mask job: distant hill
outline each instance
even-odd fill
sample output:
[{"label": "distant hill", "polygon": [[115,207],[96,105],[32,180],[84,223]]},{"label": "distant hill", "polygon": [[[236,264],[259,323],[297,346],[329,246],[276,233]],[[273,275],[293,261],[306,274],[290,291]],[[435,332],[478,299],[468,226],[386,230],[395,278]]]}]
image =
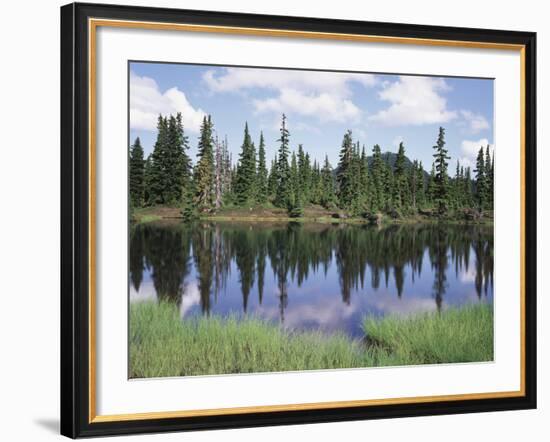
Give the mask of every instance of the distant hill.
[{"label": "distant hill", "polygon": [[[393,171],[394,169],[397,157],[397,153],[391,152],[385,152],[381,154],[383,160],[390,166]],[[406,155],[405,157],[405,169],[408,170],[412,167],[413,163]],[[371,156],[367,156],[367,160],[370,168],[372,167],[373,157]],[[425,180],[428,180],[429,174],[424,168],[424,174]],[[338,168],[334,168],[334,172],[336,176],[338,172]]]},{"label": "distant hill", "polygon": [[[389,152],[385,152],[381,154],[383,159],[392,169],[394,169],[397,157],[397,153]],[[407,171],[412,167],[413,163],[406,155],[405,158],[405,167]],[[371,168],[373,159],[372,156],[368,156],[367,159],[369,166]],[[429,174],[424,167],[424,174],[426,179],[429,179]]]}]

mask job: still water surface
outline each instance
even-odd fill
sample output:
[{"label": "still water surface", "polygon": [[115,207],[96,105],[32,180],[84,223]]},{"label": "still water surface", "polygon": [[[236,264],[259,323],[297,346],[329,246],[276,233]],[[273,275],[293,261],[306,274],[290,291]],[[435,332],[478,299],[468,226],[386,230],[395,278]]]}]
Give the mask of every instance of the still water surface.
[{"label": "still water surface", "polygon": [[314,224],[200,222],[193,225],[166,223],[152,223],[132,227],[130,239],[130,301],[167,300],[176,303],[183,318],[204,315],[218,315],[255,316],[272,321],[292,330],[318,330],[329,333],[340,330],[352,337],[362,337],[361,318],[366,315],[406,314],[414,312],[439,310],[468,303],[493,302],[493,228],[488,226],[408,225],[379,228],[367,226]]}]

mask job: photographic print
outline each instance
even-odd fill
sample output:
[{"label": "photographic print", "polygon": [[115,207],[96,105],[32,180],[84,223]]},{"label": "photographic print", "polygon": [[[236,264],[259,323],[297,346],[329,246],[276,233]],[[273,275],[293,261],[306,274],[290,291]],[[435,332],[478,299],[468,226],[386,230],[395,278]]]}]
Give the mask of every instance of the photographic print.
[{"label": "photographic print", "polygon": [[493,361],[493,181],[495,162],[493,135],[493,79],[140,62],[129,62],[129,378],[142,378],[482,362]]}]

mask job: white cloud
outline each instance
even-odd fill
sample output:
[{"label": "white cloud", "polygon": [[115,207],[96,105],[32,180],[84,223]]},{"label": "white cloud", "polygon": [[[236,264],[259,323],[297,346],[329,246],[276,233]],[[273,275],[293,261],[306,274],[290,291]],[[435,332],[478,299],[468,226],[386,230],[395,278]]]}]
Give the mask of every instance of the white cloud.
[{"label": "white cloud", "polygon": [[272,70],[266,70],[239,68],[227,68],[218,74],[213,70],[208,71],[203,75],[203,79],[212,92],[241,92],[256,88],[266,89],[274,92],[274,96],[250,100],[257,113],[292,113],[316,118],[322,122],[331,121],[357,121],[362,113],[359,107],[352,101],[351,82],[355,82],[366,87],[372,87],[377,81],[375,75],[308,71]]},{"label": "white cloud", "polygon": [[315,71],[302,71],[246,68],[225,68],[222,74],[217,75],[214,70],[207,71],[202,77],[212,91],[217,92],[235,92],[241,90],[255,88],[265,88],[276,90],[287,88],[310,92],[324,92],[332,91],[339,94],[349,94],[349,81],[359,82],[365,86],[373,86],[376,82],[376,76],[369,74],[358,74]]},{"label": "white cloud", "polygon": [[451,90],[444,79],[425,77],[402,76],[397,81],[385,85],[379,93],[380,100],[389,102],[390,106],[386,109],[380,111],[368,119],[389,126],[434,124],[449,122],[457,117],[457,112],[447,109],[447,101],[440,93]]},{"label": "white cloud", "polygon": [[480,148],[483,146],[484,152],[488,144],[491,154],[492,154],[494,150],[494,145],[486,138],[482,138],[478,140],[466,140],[462,141],[461,146],[461,155],[459,159],[461,165],[465,167],[471,167],[472,173],[475,168],[476,164],[476,159]]},{"label": "white cloud", "polygon": [[167,115],[181,112],[184,126],[184,129],[195,133],[199,132],[201,122],[206,113],[203,110],[194,108],[187,98],[185,94],[176,87],[171,88],[162,93],[156,81],[148,77],[142,77],[131,72],[130,77],[130,125],[133,129],[156,130],[157,120],[159,114]]},{"label": "white cloud", "polygon": [[470,111],[466,110],[461,110],[460,113],[465,122],[469,127],[469,133],[476,134],[485,129],[489,129],[489,123],[485,117],[480,114],[476,114]]},{"label": "white cloud", "polygon": [[316,117],[322,121],[333,121],[342,122],[351,120],[355,121],[359,118],[361,111],[351,100],[333,93],[325,92],[317,94],[313,93],[308,94],[294,89],[285,88],[280,90],[280,93],[278,97],[263,99],[256,99],[252,101],[255,108],[256,112],[261,113],[267,112],[286,113],[294,113],[306,116]]}]

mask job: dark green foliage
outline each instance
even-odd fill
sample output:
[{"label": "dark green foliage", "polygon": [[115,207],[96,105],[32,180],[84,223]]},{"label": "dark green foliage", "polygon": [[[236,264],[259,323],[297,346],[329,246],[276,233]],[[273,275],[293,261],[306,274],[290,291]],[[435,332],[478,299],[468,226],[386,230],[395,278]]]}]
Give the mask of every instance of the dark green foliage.
[{"label": "dark green foliage", "polygon": [[447,174],[449,156],[447,155],[448,151],[445,147],[445,129],[440,126],[437,142],[433,147],[436,152],[434,155],[434,165],[435,169],[434,184],[434,192],[433,197],[436,208],[440,214],[444,214],[449,209],[449,185],[448,172]]},{"label": "dark green foliage", "polygon": [[236,203],[240,205],[251,205],[255,202],[256,182],[256,155],[254,143],[252,142],[247,123],[245,125],[243,143],[242,143],[239,162],[237,166],[235,187],[234,191]]},{"label": "dark green foliage", "polygon": [[408,178],[410,194],[410,203],[413,209],[417,209],[419,207],[423,205],[425,196],[424,192],[424,173],[422,163],[415,160],[412,166],[409,171],[409,178]]},{"label": "dark green foliage", "polygon": [[132,207],[160,204],[165,205],[179,205],[183,216],[188,219],[203,213],[209,213],[228,206],[250,207],[256,205],[284,208],[294,216],[301,216],[309,205],[321,205],[328,209],[342,209],[347,216],[371,215],[382,212],[394,217],[408,216],[426,211],[443,216],[451,216],[465,208],[476,207],[483,210],[491,210],[493,206],[493,182],[494,158],[488,148],[480,148],[473,182],[470,169],[457,162],[453,177],[448,175],[448,151],[445,146],[445,131],[440,127],[430,175],[426,173],[421,162],[407,158],[404,144],[400,143],[397,153],[383,152],[378,144],[374,145],[372,156],[367,156],[365,147],[354,141],[350,130],[344,133],[338,165],[333,171],[327,156],[322,164],[312,158],[300,143],[295,151],[291,149],[286,115],[282,116],[278,151],[268,168],[266,164],[266,149],[264,136],[261,132],[257,152],[246,123],[238,164],[233,166],[226,139],[221,142],[215,134],[210,116],[203,118],[198,145],[197,163],[193,169],[188,153],[189,143],[184,133],[181,114],[167,116],[159,115],[157,139],[152,154],[143,160],[143,151],[138,138],[130,150],[130,195]]},{"label": "dark green foliage", "polygon": [[210,116],[204,118],[201,127],[198,149],[198,162],[194,172],[194,181],[195,187],[194,202],[199,212],[207,212],[212,210],[214,206],[214,160],[212,130],[213,126]]},{"label": "dark green foliage", "polygon": [[263,204],[267,202],[268,194],[268,173],[266,165],[266,160],[265,143],[263,133],[261,133],[260,138],[258,154],[258,166],[256,188],[256,200],[259,204]]},{"label": "dark green foliage", "polygon": [[321,173],[321,183],[320,202],[324,207],[329,208],[336,205],[337,200],[335,192],[335,186],[333,173],[332,168],[329,162],[327,154]]},{"label": "dark green foliage", "polygon": [[145,169],[144,152],[140,142],[140,138],[138,137],[130,148],[129,169],[129,177],[130,199],[133,207],[142,207],[144,200],[144,191]]},{"label": "dark green foliage", "polygon": [[380,146],[376,144],[373,149],[373,153],[371,165],[370,186],[370,200],[369,207],[372,212],[376,212],[384,209],[386,205],[386,178],[388,166],[387,165],[382,158]]},{"label": "dark green foliage", "polygon": [[476,179],[476,202],[479,208],[482,209],[487,205],[487,186],[485,168],[485,162],[483,150],[483,147],[480,147],[476,161],[475,177]]},{"label": "dark green foliage", "polygon": [[493,205],[494,193],[494,180],[493,176],[494,156],[492,160],[491,158],[489,149],[489,145],[487,145],[486,148],[485,164],[486,186],[487,209],[492,209]]},{"label": "dark green foliage", "polygon": [[181,114],[174,116],[165,117],[159,115],[157,126],[157,138],[151,158],[149,174],[149,203],[154,204],[174,205],[181,201],[182,195],[190,185],[191,163],[186,151],[189,147],[187,138],[184,134]]},{"label": "dark green foliage", "polygon": [[405,167],[405,149],[402,141],[399,145],[394,171],[394,207],[399,208],[409,206],[410,202],[410,192],[411,190],[408,184],[407,171]]},{"label": "dark green foliage", "polygon": [[269,197],[271,198],[275,198],[276,193],[278,185],[277,159],[276,157],[272,160],[270,170],[267,187]]},{"label": "dark green foliage", "polygon": [[291,194],[290,169],[288,160],[289,154],[289,132],[286,127],[286,117],[283,113],[280,134],[281,132],[280,138],[276,141],[280,142],[280,145],[278,153],[277,172],[277,185],[275,197],[275,203],[280,207],[288,207],[290,202]]},{"label": "dark green foliage", "polygon": [[337,185],[337,194],[340,207],[349,211],[354,214],[359,214],[362,208],[361,205],[361,160],[359,154],[359,147],[353,143],[352,132],[348,131],[344,136],[340,153],[340,157],[336,179]]}]

